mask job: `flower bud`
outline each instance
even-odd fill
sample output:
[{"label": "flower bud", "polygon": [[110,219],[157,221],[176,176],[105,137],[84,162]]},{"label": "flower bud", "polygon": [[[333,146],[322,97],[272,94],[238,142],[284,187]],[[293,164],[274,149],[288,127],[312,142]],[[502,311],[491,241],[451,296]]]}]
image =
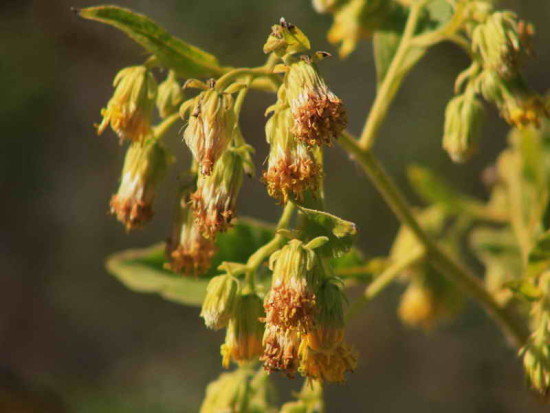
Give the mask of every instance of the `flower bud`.
[{"label": "flower bud", "polygon": [[310,48],[310,43],[307,37],[298,27],[293,24],[288,22],[283,18],[281,18],[280,23],[276,25],[272,26],[272,30],[266,42],[263,47],[263,51],[267,54],[272,52],[281,57],[287,54],[302,53],[308,51]]},{"label": "flower bud", "polygon": [[236,215],[236,209],[237,197],[242,183],[243,175],[243,158],[237,151],[228,149],[215,164],[212,174],[208,176],[200,174],[197,183],[197,191],[191,196],[194,214],[199,229],[204,236],[208,238],[214,238],[217,232],[222,232],[228,229],[233,219]]},{"label": "flower bud", "polygon": [[274,113],[272,117],[267,121],[266,128],[267,139],[270,145],[270,150],[267,169],[263,175],[263,179],[266,184],[269,195],[285,204],[291,196],[300,202],[303,198],[304,194],[307,190],[316,193],[322,171],[314,156],[305,144],[297,141],[290,131],[293,122],[291,114],[287,108]]},{"label": "flower bud", "polygon": [[294,239],[270,257],[270,268],[273,272],[272,287],[265,300],[266,320],[267,325],[274,325],[281,329],[295,328],[302,332],[306,333],[312,329],[314,323],[316,299],[315,293],[320,281],[321,274],[316,255],[314,251],[305,247],[301,241]]},{"label": "flower bud", "polygon": [[156,192],[156,186],[164,174],[169,160],[167,152],[159,142],[144,143],[136,142],[131,144],[127,151],[122,172],[121,181],[117,194],[113,195],[110,202],[110,211],[129,230],[140,227],[151,219],[153,215],[152,205]]},{"label": "flower bud", "polygon": [[188,123],[183,136],[185,141],[199,165],[203,175],[210,175],[216,162],[227,148],[233,135],[235,125],[234,102],[233,97],[229,94],[217,91],[211,82],[211,88],[202,92],[194,99],[190,114],[188,119]]},{"label": "flower bud", "polygon": [[325,407],[323,399],[323,388],[320,382],[313,380],[306,380],[304,383],[300,393],[296,395],[298,400],[285,403],[281,408],[280,413],[321,413],[325,412]]},{"label": "flower bud", "polygon": [[115,92],[105,108],[101,112],[103,119],[101,123],[97,128],[98,134],[102,134],[110,122],[111,127],[121,140],[142,141],[150,134],[151,126],[151,116],[157,93],[157,86],[155,78],[149,70],[143,66],[133,66],[121,70],[116,76],[113,84],[115,88]]},{"label": "flower bud", "polygon": [[343,309],[345,298],[341,288],[334,280],[327,280],[321,286],[316,293],[317,303],[317,310],[314,327],[307,335],[308,344],[311,349],[317,351],[331,351],[341,344],[344,338],[344,313]]},{"label": "flower bud", "polygon": [[264,316],[264,312],[261,298],[252,292],[241,296],[237,299],[233,318],[230,319],[227,329],[225,343],[221,346],[222,364],[227,369],[231,361],[238,362],[236,363],[251,361],[262,355],[263,350],[262,343],[262,339],[264,332],[264,324],[260,321]]},{"label": "flower bud", "polygon": [[211,329],[217,330],[227,326],[230,319],[234,314],[239,287],[239,283],[237,279],[228,274],[213,277],[209,282],[207,288],[206,296],[202,306],[202,310],[200,315],[204,320],[207,327]]},{"label": "flower bud", "polygon": [[239,369],[231,372],[221,374],[218,379],[208,384],[205,397],[200,409],[200,413],[235,412],[244,412],[248,411],[249,401],[249,382],[248,372]]},{"label": "flower bud", "polygon": [[515,76],[519,70],[520,58],[523,53],[530,50],[530,37],[532,33],[532,27],[519,21],[515,13],[508,11],[503,11],[490,14],[484,22],[476,26],[472,34],[472,50],[481,57],[485,69],[494,71],[504,78],[509,78]]},{"label": "flower bud", "polygon": [[315,65],[310,58],[306,57],[290,65],[285,76],[284,85],[286,94],[294,121],[291,131],[297,139],[308,145],[332,145],[332,139],[336,139],[347,126],[347,115],[342,101],[329,90],[325,82],[320,76]]},{"label": "flower bud", "polygon": [[157,108],[161,118],[165,118],[177,112],[179,107],[183,100],[183,93],[180,84],[178,83],[176,75],[174,71],[170,71],[166,79],[158,86],[158,94],[156,102]]},{"label": "flower bud", "polygon": [[445,114],[445,121],[443,143],[443,147],[454,162],[461,163],[466,161],[476,149],[478,139],[480,131],[481,122],[484,110],[482,104],[472,91],[468,91],[465,93],[455,97],[448,103]]},{"label": "flower bud", "polygon": [[212,259],[216,251],[214,240],[205,238],[199,230],[192,213],[187,195],[183,195],[180,200],[177,211],[172,233],[167,242],[166,248],[166,252],[169,262],[165,265],[171,271],[185,275],[196,276],[206,273],[210,267]]}]

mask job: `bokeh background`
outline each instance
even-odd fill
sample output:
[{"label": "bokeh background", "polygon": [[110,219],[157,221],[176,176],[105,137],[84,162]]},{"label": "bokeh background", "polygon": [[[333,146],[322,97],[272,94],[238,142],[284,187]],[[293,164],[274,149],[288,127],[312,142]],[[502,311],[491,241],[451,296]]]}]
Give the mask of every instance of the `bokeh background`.
[{"label": "bokeh background", "polygon": [[[0,411],[14,412],[197,412],[207,383],[220,374],[219,347],[223,335],[205,330],[196,309],[179,306],[157,297],[130,292],[104,270],[104,258],[114,251],[151,244],[166,237],[170,223],[175,187],[175,173],[164,183],[153,223],[145,230],[128,236],[107,211],[108,201],[117,184],[124,152],[110,132],[98,138],[92,126],[111,92],[111,79],[120,68],[143,61],[144,52],[117,30],[76,18],[69,6],[84,7],[99,2],[76,0],[0,0],[0,197]],[[427,335],[401,326],[395,311],[400,288],[396,286],[384,293],[350,324],[349,339],[361,353],[359,368],[344,385],[327,386],[328,412],[543,412],[543,407],[525,389],[520,363],[499,332],[473,302],[458,320]],[[491,109],[479,153],[467,166],[454,166],[440,148],[444,106],[452,95],[454,77],[469,63],[461,51],[448,44],[436,47],[410,75],[384,127],[376,152],[402,185],[406,185],[404,167],[412,162],[428,165],[464,191],[485,197],[479,174],[505,144],[506,126]],[[258,65],[265,59],[260,50],[271,25],[283,16],[299,25],[310,37],[315,48],[335,52],[324,38],[332,19],[316,14],[307,0],[119,0],[115,3],[145,13],[179,36],[216,54],[225,65]],[[356,222],[360,229],[360,246],[370,255],[384,255],[399,225],[364,177],[337,146],[327,156],[327,206],[330,211]],[[343,62],[334,57],[322,63],[322,69],[334,91],[348,104],[351,130],[358,133],[376,90],[371,45],[363,41],[356,53]],[[528,64],[527,75],[536,89],[543,92],[549,87],[550,47],[550,2],[543,0],[502,2],[536,24],[536,59]],[[241,121],[246,138],[258,148],[257,160],[259,167],[267,152],[263,131],[263,111],[275,98],[252,92]],[[239,204],[241,214],[274,221],[280,211],[257,180],[246,181]],[[171,146],[182,160],[188,156],[174,129]],[[279,380],[283,400],[300,381],[289,384]]]}]

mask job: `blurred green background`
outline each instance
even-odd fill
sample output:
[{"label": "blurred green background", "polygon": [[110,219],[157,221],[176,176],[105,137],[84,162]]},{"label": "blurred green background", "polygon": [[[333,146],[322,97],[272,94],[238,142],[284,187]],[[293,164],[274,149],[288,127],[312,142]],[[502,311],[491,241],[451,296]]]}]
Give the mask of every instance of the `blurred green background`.
[{"label": "blurred green background", "polygon": [[[137,45],[110,27],[78,19],[68,8],[96,5],[96,1],[66,0],[1,0],[0,9],[0,76],[1,82],[0,211],[0,408],[8,412],[197,412],[207,384],[221,372],[219,347],[224,335],[207,331],[198,316],[198,309],[182,307],[153,296],[134,294],[105,272],[103,261],[108,254],[125,248],[148,245],[165,238],[169,230],[175,186],[175,173],[165,182],[156,206],[156,218],[145,230],[129,235],[107,212],[108,201],[117,186],[124,151],[111,132],[98,138],[92,126],[110,95],[112,77],[122,67],[144,61],[145,54]],[[374,302],[349,327],[349,340],[360,352],[359,367],[346,384],[327,386],[328,412],[543,412],[543,407],[526,391],[519,361],[497,329],[472,302],[457,321],[429,334],[407,329],[397,320],[396,305],[400,287],[396,285]],[[466,166],[454,166],[440,148],[444,106],[452,95],[454,77],[469,63],[461,51],[448,44],[436,47],[410,75],[384,127],[376,152],[402,185],[406,185],[404,166],[412,162],[429,166],[464,191],[485,197],[479,174],[505,145],[506,126],[491,109],[478,155]],[[145,13],[182,38],[217,55],[227,65],[258,65],[264,60],[261,49],[271,25],[283,16],[309,34],[315,49],[336,52],[324,39],[332,18],[315,14],[308,0],[120,0],[115,3]],[[327,156],[327,209],[359,224],[360,245],[369,256],[385,254],[399,226],[366,179],[337,146]],[[322,63],[322,71],[334,91],[348,104],[351,131],[358,133],[376,90],[371,45],[365,41],[345,62],[333,57]],[[545,0],[502,2],[536,24],[536,56],[526,70],[533,87],[542,92],[549,87],[550,49],[550,2]],[[252,92],[241,121],[246,138],[257,147],[256,161],[260,167],[267,153],[263,130],[263,112],[275,97]],[[257,179],[246,181],[239,204],[240,214],[275,221],[279,211]],[[282,399],[301,384],[277,379]],[[188,156],[174,129],[171,146],[182,160]]]}]

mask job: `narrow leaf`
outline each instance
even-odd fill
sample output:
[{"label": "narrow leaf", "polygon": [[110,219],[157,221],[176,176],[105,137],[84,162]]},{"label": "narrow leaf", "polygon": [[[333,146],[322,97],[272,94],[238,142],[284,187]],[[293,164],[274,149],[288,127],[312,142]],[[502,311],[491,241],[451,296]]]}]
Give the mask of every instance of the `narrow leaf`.
[{"label": "narrow leaf", "polygon": [[163,28],[147,17],[127,9],[115,6],[98,6],[78,10],[78,14],[84,18],[108,24],[121,30],[151,53],[155,55],[159,62],[174,71],[181,77],[187,78],[194,77],[205,77],[220,74],[223,70],[219,65],[216,57],[171,35]]}]

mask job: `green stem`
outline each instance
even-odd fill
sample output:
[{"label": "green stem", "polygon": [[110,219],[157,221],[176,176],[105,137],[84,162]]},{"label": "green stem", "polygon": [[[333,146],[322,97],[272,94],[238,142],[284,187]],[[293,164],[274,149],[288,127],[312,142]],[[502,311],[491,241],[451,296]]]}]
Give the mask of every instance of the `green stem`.
[{"label": "green stem", "polygon": [[155,137],[155,139],[159,139],[163,137],[168,131],[176,122],[180,118],[179,113],[174,113],[166,118],[159,124],[153,128],[153,132]]},{"label": "green stem", "polygon": [[339,142],[352,156],[358,163],[378,190],[388,205],[403,224],[407,226],[417,238],[425,247],[428,260],[444,274],[458,285],[473,298],[480,303],[486,312],[499,326],[508,338],[520,348],[525,342],[527,337],[524,329],[508,311],[500,306],[494,298],[485,288],[480,279],[470,273],[468,269],[456,262],[434,243],[420,225],[414,216],[410,207],[393,181],[369,150],[364,150],[350,134],[344,133]]},{"label": "green stem", "polygon": [[362,307],[374,298],[395,280],[395,278],[403,272],[407,268],[419,260],[424,256],[424,252],[422,249],[418,249],[405,258],[401,259],[388,267],[378,276],[372,281],[366,289],[363,295],[351,305],[346,316],[347,320],[351,319]]},{"label": "green stem", "polygon": [[[286,238],[283,235],[276,233],[273,239],[261,247],[249,257],[246,266],[246,272],[245,281],[252,289],[255,284],[255,273],[257,269],[267,257],[280,248]],[[285,206],[282,214],[277,225],[277,230],[288,228],[294,212],[295,210],[295,205],[289,201]]]},{"label": "green stem", "polygon": [[412,5],[401,41],[378,91],[360,138],[360,146],[365,149],[370,148],[374,143],[375,139],[393,101],[406,72],[410,67],[406,69],[405,60],[411,46],[411,41],[415,33],[420,15],[426,1],[420,1]]}]

